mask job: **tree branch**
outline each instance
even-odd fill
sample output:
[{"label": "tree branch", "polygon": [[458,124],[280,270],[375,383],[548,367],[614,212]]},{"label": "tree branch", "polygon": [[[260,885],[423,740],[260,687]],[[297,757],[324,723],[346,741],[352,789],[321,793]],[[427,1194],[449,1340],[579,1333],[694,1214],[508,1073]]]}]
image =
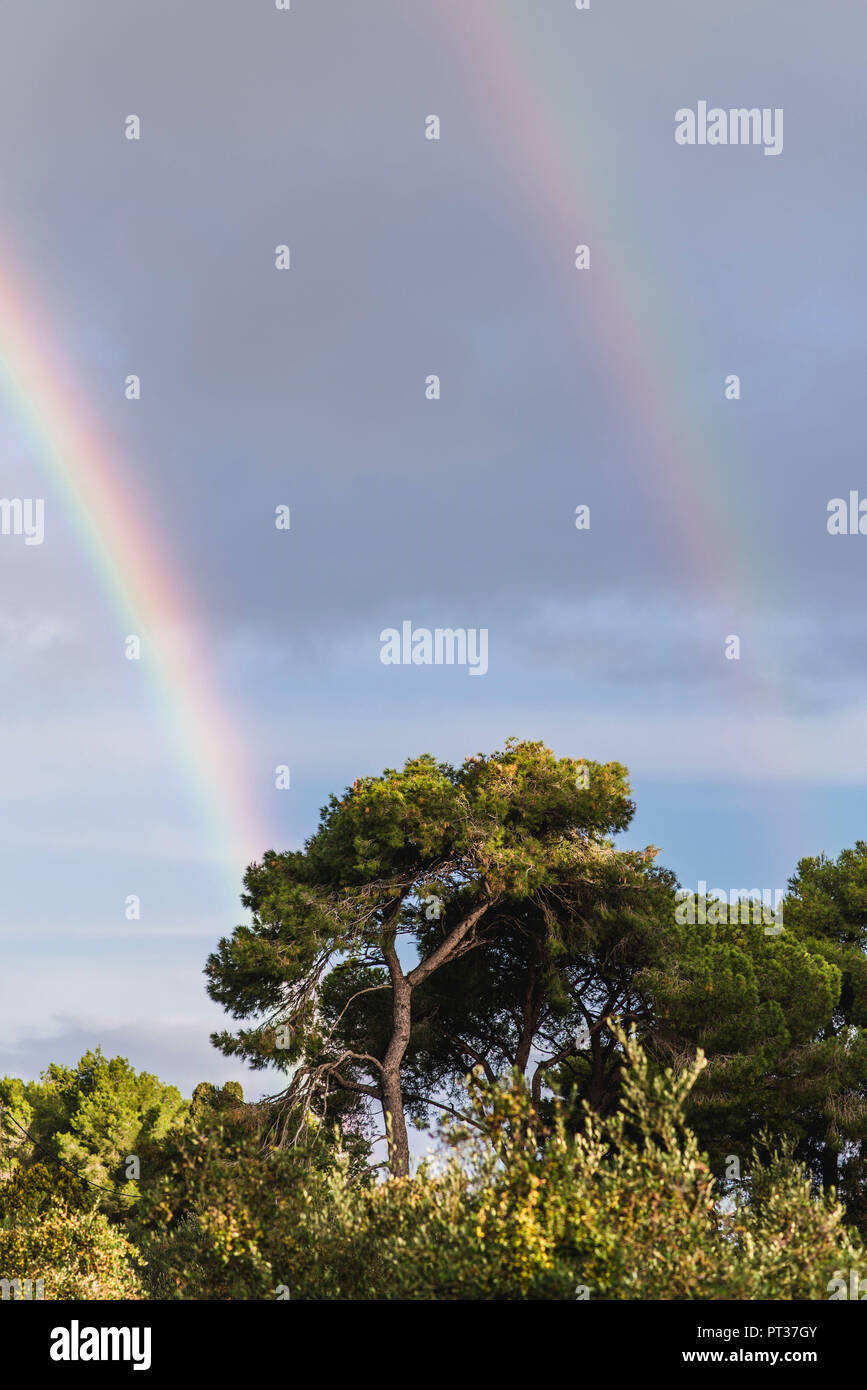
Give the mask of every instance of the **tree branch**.
[{"label": "tree branch", "polygon": [[406,977],[413,988],[421,983],[445,963],[452,959],[468,934],[488,909],[492,906],[497,899],[493,899],[476,908],[465,917],[428,957],[419,963]]}]

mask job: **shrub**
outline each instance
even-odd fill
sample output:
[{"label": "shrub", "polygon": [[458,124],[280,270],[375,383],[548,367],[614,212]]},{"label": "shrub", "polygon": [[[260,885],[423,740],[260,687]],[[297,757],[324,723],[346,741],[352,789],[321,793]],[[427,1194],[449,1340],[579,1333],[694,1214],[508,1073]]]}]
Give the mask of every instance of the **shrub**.
[{"label": "shrub", "polygon": [[0,1227],[0,1278],[9,1281],[44,1281],[44,1299],[133,1300],[143,1297],[140,1281],[135,1268],[136,1251],[122,1232],[112,1226],[104,1215],[96,1211],[87,1212],[70,1208],[61,1198],[55,1197],[39,1211],[23,1210],[4,1218]]},{"label": "shrub", "polygon": [[70,1209],[86,1210],[94,1205],[90,1189],[78,1175],[68,1170],[50,1166],[44,1163],[36,1163],[28,1168],[17,1168],[12,1178],[0,1186],[0,1218],[18,1212],[36,1213],[48,1205],[56,1198],[61,1198]]},{"label": "shrub", "polygon": [[779,1153],[763,1168],[755,1154],[750,1179],[735,1197],[721,1201],[714,1177],[684,1119],[684,1107],[704,1060],[683,1072],[652,1075],[642,1048],[622,1038],[627,1058],[622,1108],[606,1121],[588,1113],[582,1133],[569,1134],[559,1113],[544,1127],[519,1077],[492,1087],[470,1077],[468,1122],[448,1131],[449,1154],[422,1166],[417,1176],[376,1183],[333,1149],[315,1165],[301,1152],[226,1156],[201,1136],[173,1177],[184,1191],[181,1205],[169,1182],[153,1209],[170,1223],[154,1239],[161,1286],[177,1298],[273,1298],[279,1284],[301,1299],[525,1300],[530,1299],[822,1299],[836,1269],[864,1265],[866,1252],[842,1225],[843,1209],[834,1199],[814,1197],[803,1170]]}]

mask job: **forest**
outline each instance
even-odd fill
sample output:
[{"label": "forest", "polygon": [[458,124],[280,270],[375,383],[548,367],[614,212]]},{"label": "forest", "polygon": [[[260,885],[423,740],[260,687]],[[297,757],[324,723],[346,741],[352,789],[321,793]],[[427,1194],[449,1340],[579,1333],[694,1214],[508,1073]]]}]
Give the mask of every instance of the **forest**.
[{"label": "forest", "polygon": [[272,1093],[248,1103],[238,1082],[198,1084],[191,1097],[95,1047],[74,1066],[50,1064],[37,1082],[7,1077],[0,1082],[0,1270],[3,1298],[158,1300],[788,1300],[860,1297],[867,1231],[867,844],[799,860],[768,930],[761,913],[684,889],[653,847],[621,848],[635,811],[625,767],[554,755],[543,743],[517,740],[453,767],[426,754],[333,794],[301,851],[267,851],[244,874],[245,921],[219,941],[203,966],[207,991],[233,1024],[211,1038],[218,1051],[266,1077]]}]

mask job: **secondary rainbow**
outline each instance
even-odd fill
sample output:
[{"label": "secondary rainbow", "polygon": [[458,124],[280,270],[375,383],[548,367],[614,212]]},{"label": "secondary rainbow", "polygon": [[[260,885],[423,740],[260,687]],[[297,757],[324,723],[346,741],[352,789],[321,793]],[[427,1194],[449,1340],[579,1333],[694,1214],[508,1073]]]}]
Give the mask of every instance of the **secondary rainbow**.
[{"label": "secondary rainbow", "polygon": [[[454,31],[460,36],[450,55],[463,66],[489,113],[492,160],[504,156],[518,197],[537,222],[553,279],[582,316],[582,333],[590,333],[616,384],[624,413],[640,427],[648,457],[676,529],[685,564],[738,632],[738,622],[756,612],[756,591],[772,594],[774,581],[761,556],[741,550],[733,556],[730,541],[739,524],[738,504],[726,484],[726,457],[712,444],[712,403],[687,399],[683,387],[691,367],[687,340],[678,335],[677,302],[635,234],[649,210],[638,204],[618,168],[616,144],[600,119],[593,89],[594,10],[578,11],[570,4],[548,8],[531,0],[446,0]],[[786,706],[771,651],[753,690],[772,713]],[[582,242],[591,245],[593,272],[606,287],[605,300],[583,294],[585,276],[574,269],[573,248]]]}]

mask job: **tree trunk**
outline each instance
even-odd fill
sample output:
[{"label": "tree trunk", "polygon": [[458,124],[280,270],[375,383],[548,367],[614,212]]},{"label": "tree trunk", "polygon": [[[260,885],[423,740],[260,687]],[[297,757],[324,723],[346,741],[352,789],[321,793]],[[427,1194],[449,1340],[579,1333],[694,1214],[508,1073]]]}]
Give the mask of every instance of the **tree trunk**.
[{"label": "tree trunk", "polygon": [[383,955],[389,970],[393,994],[393,1020],[392,1035],[383,1061],[381,1081],[383,1113],[388,1137],[390,1167],[393,1176],[409,1176],[409,1147],[400,1077],[400,1068],[411,1036],[411,1002],[413,989],[452,957],[490,905],[488,902],[470,912],[427,958],[422,961],[406,976],[402,969],[396,953],[396,931],[392,925],[398,920],[401,903],[398,902],[392,913],[390,926],[383,937]]},{"label": "tree trunk", "polygon": [[393,938],[384,945],[384,955],[390,972],[393,994],[393,1023],[392,1034],[382,1065],[381,1083],[383,1112],[388,1140],[389,1164],[393,1177],[409,1176],[409,1147],[401,1085],[400,1068],[410,1038],[412,989],[399,964]]},{"label": "tree trunk", "polygon": [[410,1176],[408,1136],[402,1098],[399,1067],[394,1071],[384,1067],[382,1081],[382,1106],[388,1140],[389,1164],[393,1176],[397,1177]]}]

